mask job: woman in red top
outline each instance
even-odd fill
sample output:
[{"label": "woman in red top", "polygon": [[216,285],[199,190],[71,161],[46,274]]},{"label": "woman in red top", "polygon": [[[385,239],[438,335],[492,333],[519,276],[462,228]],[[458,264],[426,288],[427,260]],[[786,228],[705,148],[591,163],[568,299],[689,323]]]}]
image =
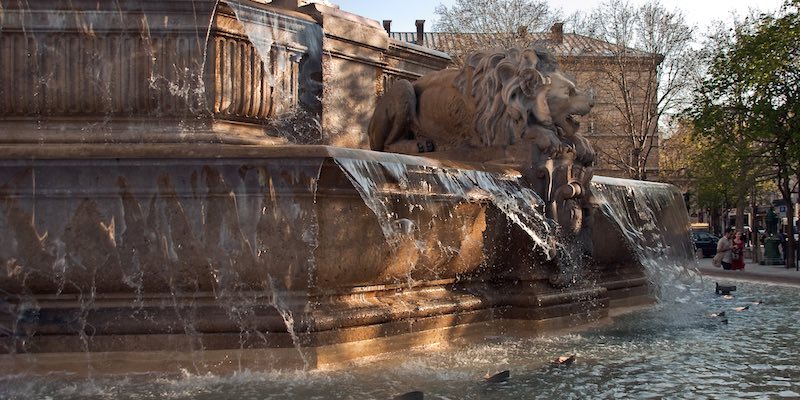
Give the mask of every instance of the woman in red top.
[{"label": "woman in red top", "polygon": [[732,261],[731,270],[742,270],[745,268],[744,257],[744,248],[745,244],[740,231],[736,231],[735,237],[733,241],[732,252]]}]

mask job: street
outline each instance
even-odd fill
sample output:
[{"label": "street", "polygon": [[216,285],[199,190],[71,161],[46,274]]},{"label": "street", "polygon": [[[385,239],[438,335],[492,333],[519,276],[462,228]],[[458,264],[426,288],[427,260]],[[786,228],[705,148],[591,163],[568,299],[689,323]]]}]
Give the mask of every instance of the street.
[{"label": "street", "polygon": [[800,272],[793,268],[787,268],[783,265],[761,265],[752,263],[752,260],[747,259],[747,263],[744,270],[724,270],[721,268],[717,268],[712,265],[712,258],[698,258],[697,263],[699,271],[705,276],[731,279],[766,282],[783,285],[794,286],[800,286]]}]

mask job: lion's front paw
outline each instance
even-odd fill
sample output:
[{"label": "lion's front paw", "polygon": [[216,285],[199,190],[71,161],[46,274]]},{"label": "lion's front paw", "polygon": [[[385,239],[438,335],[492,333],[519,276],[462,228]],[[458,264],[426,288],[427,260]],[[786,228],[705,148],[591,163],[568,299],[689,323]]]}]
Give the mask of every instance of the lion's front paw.
[{"label": "lion's front paw", "polygon": [[535,131],[528,133],[532,133],[531,137],[535,137],[534,142],[540,151],[541,152],[550,156],[554,157],[563,152],[564,148],[564,145],[553,130],[538,126],[535,126]]},{"label": "lion's front paw", "polygon": [[575,135],[573,142],[575,147],[576,155],[576,161],[583,165],[592,165],[596,157],[596,153],[591,144],[586,138],[580,135]]}]

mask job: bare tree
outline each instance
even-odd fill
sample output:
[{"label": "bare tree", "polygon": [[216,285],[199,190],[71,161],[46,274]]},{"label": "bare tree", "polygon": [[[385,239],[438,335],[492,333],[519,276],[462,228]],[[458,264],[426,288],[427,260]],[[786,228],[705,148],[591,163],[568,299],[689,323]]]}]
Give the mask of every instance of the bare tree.
[{"label": "bare tree", "polygon": [[588,82],[597,92],[597,98],[604,100],[596,105],[592,116],[597,135],[607,135],[604,145],[598,148],[600,161],[623,171],[632,179],[648,179],[648,173],[657,169],[658,160],[652,152],[659,146],[661,122],[669,115],[679,112],[687,100],[694,73],[698,63],[691,46],[693,39],[693,31],[679,10],[670,11],[654,0],[637,7],[621,1],[608,1],[590,12],[578,26],[585,30],[584,34],[614,44],[607,47],[605,57],[593,57],[594,82]]},{"label": "bare tree", "polygon": [[536,33],[545,31],[554,23],[561,19],[561,9],[550,9],[547,1],[539,0],[456,0],[452,6],[438,5],[435,12],[439,16],[434,28],[438,33],[441,40],[448,41],[437,46],[451,55],[457,65],[461,64],[463,56],[475,50],[498,47],[505,48],[529,46],[542,37]]}]

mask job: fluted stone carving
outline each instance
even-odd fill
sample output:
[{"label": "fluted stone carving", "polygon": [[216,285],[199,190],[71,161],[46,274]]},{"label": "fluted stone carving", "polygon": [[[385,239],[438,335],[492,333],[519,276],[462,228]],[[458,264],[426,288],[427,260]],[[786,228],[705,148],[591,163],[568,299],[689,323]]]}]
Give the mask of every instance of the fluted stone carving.
[{"label": "fluted stone carving", "polygon": [[[4,83],[0,89],[0,124],[16,124],[15,133],[0,136],[0,142],[13,143],[46,142],[136,142],[225,141],[225,137],[256,141],[265,138],[271,122],[299,110],[301,97],[315,100],[322,92],[308,78],[315,73],[320,80],[320,58],[309,56],[310,46],[317,46],[321,38],[318,25],[308,19],[282,14],[266,8],[216,6],[213,1],[134,4],[130,2],[120,4],[125,10],[117,10],[114,1],[97,8],[82,8],[80,3],[49,3],[41,7],[3,9],[0,42],[0,75]],[[306,109],[318,116],[320,104],[305,104]],[[273,35],[253,40],[255,30]]]}]

